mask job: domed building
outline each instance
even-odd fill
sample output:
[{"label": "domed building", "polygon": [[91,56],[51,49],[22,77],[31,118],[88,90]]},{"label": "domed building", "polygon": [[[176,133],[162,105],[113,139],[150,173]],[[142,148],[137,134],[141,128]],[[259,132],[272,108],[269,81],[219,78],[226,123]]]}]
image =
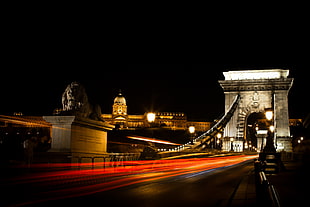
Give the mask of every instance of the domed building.
[{"label": "domed building", "polygon": [[127,126],[127,122],[128,118],[127,111],[126,99],[125,98],[122,94],[120,91],[117,97],[115,97],[114,102],[112,108],[112,118],[114,121],[114,123],[112,124],[122,126],[122,128],[125,126]]},{"label": "domed building", "polygon": [[[123,129],[134,129],[139,128],[150,127],[151,123],[148,122],[147,117],[147,112],[142,115],[128,115],[127,111],[127,107],[126,100],[121,91],[120,91],[114,100],[112,107],[112,114],[102,114],[102,118],[108,123],[116,126],[116,128]],[[163,127],[168,128],[172,130],[187,130],[189,126],[195,125],[196,131],[205,131],[210,128],[211,122],[198,122],[188,121],[185,113],[181,112],[155,112],[155,119],[151,126],[159,127]]]},{"label": "domed building", "polygon": [[144,126],[144,121],[145,119],[144,115],[128,115],[127,110],[127,106],[125,97],[123,96],[121,91],[120,90],[118,94],[114,99],[114,101],[112,107],[112,114],[102,114],[102,118],[107,122],[110,124],[114,125],[118,128],[122,128],[120,129],[127,128],[140,128]]}]

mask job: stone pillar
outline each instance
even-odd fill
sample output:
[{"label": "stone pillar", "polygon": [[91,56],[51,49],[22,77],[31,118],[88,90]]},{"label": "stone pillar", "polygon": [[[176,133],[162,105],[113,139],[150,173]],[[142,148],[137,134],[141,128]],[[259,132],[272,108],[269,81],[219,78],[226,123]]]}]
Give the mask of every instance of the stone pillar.
[{"label": "stone pillar", "polygon": [[275,112],[274,117],[275,115],[274,120],[275,124],[276,132],[277,137],[290,137],[289,121],[288,104],[288,91],[284,90],[283,91],[277,90],[279,91],[275,91],[274,106],[274,110]]},{"label": "stone pillar", "polygon": [[288,91],[284,90],[276,90],[274,96],[274,101],[275,99],[274,106],[274,112],[275,110],[274,119],[276,138],[276,140],[274,140],[276,147],[277,152],[285,151],[287,152],[291,152],[293,151],[292,146],[290,135],[289,121],[288,102]]},{"label": "stone pillar", "polygon": [[277,140],[276,144],[276,148],[277,152],[283,152],[281,151],[289,152],[293,152],[292,143],[292,139],[288,137],[278,137]]},{"label": "stone pillar", "polygon": [[[238,113],[235,113],[234,114],[231,118],[231,119],[228,123],[224,129],[224,137],[236,137],[237,133],[237,129]],[[235,98],[238,94],[239,93],[233,92],[225,92],[225,113],[228,111]],[[239,108],[239,107],[235,110],[238,112]]]},{"label": "stone pillar", "polygon": [[51,136],[52,138],[51,148],[50,151],[53,152],[71,152],[71,148],[72,128],[72,124],[75,118],[75,116],[43,116],[44,119],[48,122],[52,124]]}]

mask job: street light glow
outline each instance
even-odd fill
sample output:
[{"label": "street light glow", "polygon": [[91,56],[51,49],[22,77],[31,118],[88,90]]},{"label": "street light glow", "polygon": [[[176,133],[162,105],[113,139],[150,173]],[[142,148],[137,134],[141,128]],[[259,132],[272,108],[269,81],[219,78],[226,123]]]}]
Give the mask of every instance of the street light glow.
[{"label": "street light glow", "polygon": [[156,117],[155,113],[150,112],[148,113],[147,114],[147,118],[148,122],[154,122],[155,120],[155,115]]},{"label": "street light glow", "polygon": [[190,133],[193,134],[195,131],[195,127],[193,126],[189,126],[189,128],[188,128]]},{"label": "street light glow", "polygon": [[274,132],[275,128],[272,124],[269,128],[271,132]]},{"label": "street light glow", "polygon": [[265,113],[266,119],[270,121],[271,119],[272,121],[273,116],[273,112],[271,111],[266,111]]}]

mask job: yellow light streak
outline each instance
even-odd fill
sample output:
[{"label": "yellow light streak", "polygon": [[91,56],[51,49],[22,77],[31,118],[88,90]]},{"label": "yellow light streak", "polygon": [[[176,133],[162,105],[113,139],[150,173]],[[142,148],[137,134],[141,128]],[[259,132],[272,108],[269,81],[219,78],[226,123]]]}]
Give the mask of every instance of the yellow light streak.
[{"label": "yellow light streak", "polygon": [[180,144],[179,144],[167,141],[157,139],[145,137],[137,136],[127,136],[127,138],[139,140],[144,141],[157,143],[171,145],[182,145]]}]

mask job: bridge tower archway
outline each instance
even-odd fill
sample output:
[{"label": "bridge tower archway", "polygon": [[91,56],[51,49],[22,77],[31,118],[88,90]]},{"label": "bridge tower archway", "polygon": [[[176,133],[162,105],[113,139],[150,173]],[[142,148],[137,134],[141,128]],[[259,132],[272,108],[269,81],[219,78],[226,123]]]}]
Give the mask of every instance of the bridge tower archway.
[{"label": "bridge tower archway", "polygon": [[219,80],[219,82],[224,91],[225,97],[225,112],[227,112],[234,99],[238,94],[241,98],[234,113],[224,130],[223,147],[223,151],[243,151],[248,142],[246,134],[246,119],[253,113],[265,113],[266,109],[271,109],[273,112],[273,117],[272,121],[275,128],[275,146],[278,152],[283,150],[291,153],[292,149],[290,137],[288,103],[288,93],[293,83],[293,78],[288,78],[289,70],[283,69],[267,69],[263,70],[244,70],[223,72],[225,80]]},{"label": "bridge tower archway", "polygon": [[258,112],[254,112],[254,113],[249,114],[246,119],[244,134],[245,136],[244,141],[245,139],[245,149],[247,149],[251,151],[256,150],[261,151],[262,141],[266,141],[261,139],[261,135],[259,135],[258,131],[260,130],[264,130],[268,129],[268,127],[265,121],[265,114],[262,112],[256,113]]}]

